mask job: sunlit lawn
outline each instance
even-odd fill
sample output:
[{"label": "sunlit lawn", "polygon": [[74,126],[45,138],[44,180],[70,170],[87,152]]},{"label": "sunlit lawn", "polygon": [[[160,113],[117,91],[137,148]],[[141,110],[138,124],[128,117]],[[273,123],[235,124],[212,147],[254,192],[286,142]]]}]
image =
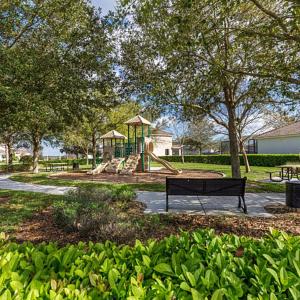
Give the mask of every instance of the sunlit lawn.
[{"label": "sunlit lawn", "polygon": [[[267,179],[268,177],[267,171],[275,171],[279,169],[272,167],[259,167],[257,166],[251,167],[251,173],[244,173],[244,168],[242,165],[242,176],[246,176],[248,179],[247,192],[284,192],[285,188],[284,184],[259,182],[260,180]],[[13,176],[12,179],[18,181],[33,183],[38,184],[62,186],[102,186],[110,183],[105,183],[89,181],[72,180],[51,178],[49,176],[50,173],[41,173],[37,175],[20,173]],[[179,169],[198,170],[206,170],[224,173],[227,177],[231,177],[231,167],[227,165],[204,164],[200,163],[172,163],[173,166]],[[128,184],[133,188],[138,190],[153,191],[164,191],[165,188],[164,184],[154,183],[136,183],[134,184]],[[152,162],[151,166],[160,166],[160,165]]]},{"label": "sunlit lawn", "polygon": [[30,217],[36,212],[41,209],[47,207],[51,204],[54,199],[59,199],[60,196],[48,195],[40,193],[36,193],[17,191],[0,190],[0,232],[11,232],[15,230],[22,221]]}]

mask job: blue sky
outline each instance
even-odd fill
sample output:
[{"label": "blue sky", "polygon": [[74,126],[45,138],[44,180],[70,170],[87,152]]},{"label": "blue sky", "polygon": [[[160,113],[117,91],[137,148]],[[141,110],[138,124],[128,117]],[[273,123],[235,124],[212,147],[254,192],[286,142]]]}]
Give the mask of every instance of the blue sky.
[{"label": "blue sky", "polygon": [[102,9],[103,14],[105,14],[110,10],[114,10],[114,8],[116,4],[116,0],[92,0],[93,5],[96,7],[101,7]]}]

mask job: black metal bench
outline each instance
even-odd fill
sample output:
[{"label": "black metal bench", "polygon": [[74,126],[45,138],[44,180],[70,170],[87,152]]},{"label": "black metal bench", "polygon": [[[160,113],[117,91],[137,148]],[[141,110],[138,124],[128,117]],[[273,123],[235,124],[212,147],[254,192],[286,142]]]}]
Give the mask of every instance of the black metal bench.
[{"label": "black metal bench", "polygon": [[[238,197],[238,208],[242,208],[244,213],[247,213],[247,209],[245,201],[245,195],[246,177],[240,179],[238,178],[211,178],[207,179],[197,178],[184,178],[166,177],[166,211],[168,211],[169,205],[169,196],[172,195],[202,196],[234,196]],[[204,211],[205,212],[204,208],[201,202],[200,202]]]}]

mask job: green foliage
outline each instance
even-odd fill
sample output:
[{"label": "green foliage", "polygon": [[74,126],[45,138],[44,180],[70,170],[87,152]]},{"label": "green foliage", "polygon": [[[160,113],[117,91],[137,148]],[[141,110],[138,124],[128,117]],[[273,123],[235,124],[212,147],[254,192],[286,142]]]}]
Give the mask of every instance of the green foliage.
[{"label": "green foliage", "polygon": [[30,163],[15,163],[17,164],[8,165],[10,166],[4,165],[0,165],[0,169],[1,171],[16,172],[26,172],[30,171],[32,164]]},{"label": "green foliage", "polygon": [[149,241],[146,245],[136,240],[135,247],[123,246],[118,246],[108,241],[103,244],[81,243],[60,248],[55,243],[34,245],[29,243],[17,244],[4,240],[0,240],[0,260],[1,264],[0,275],[0,299],[164,299],[291,299],[298,300],[300,295],[300,238],[291,236],[273,230],[270,235],[260,240],[232,235],[216,236],[212,230],[202,230],[190,234],[182,232],[179,237],[171,236],[161,241]]},{"label": "green foliage", "polygon": [[[17,125],[18,132],[23,133],[23,138],[29,141],[32,145],[34,159],[33,164],[33,171],[38,172],[38,158],[41,148],[41,142],[47,138],[52,139],[54,134],[58,137],[64,128],[79,119],[85,107],[105,107],[112,102],[111,91],[116,82],[116,78],[113,65],[113,48],[108,35],[111,27],[86,0],[71,1],[67,6],[64,1],[48,1],[42,5],[36,1],[13,1],[3,0],[0,5],[0,37],[1,41],[0,48],[1,63],[0,68],[0,103],[1,107],[0,116],[6,126],[0,126],[0,130],[13,124]],[[95,89],[101,96],[97,98],[90,95]]]},{"label": "green foliage", "polygon": [[22,156],[19,161],[20,163],[27,164],[31,164],[33,160],[32,156],[30,155],[24,155],[26,156]]},{"label": "green foliage", "polygon": [[[285,164],[290,162],[295,164],[300,163],[298,154],[248,154],[248,159],[251,166],[259,166],[274,167]],[[185,162],[196,163],[216,164],[223,165],[231,165],[230,155],[223,154],[221,155],[189,155],[184,157]],[[160,157],[170,162],[181,162],[181,156],[164,156]],[[240,154],[240,161],[243,166],[244,164],[243,157]]]},{"label": "green foliage", "polygon": [[66,230],[71,231],[77,230],[85,235],[89,235],[94,236],[103,233],[105,226],[108,231],[113,223],[115,226],[119,222],[118,213],[122,211],[128,206],[125,204],[131,201],[136,197],[134,191],[127,186],[116,186],[110,185],[110,186],[98,188],[79,188],[69,192],[64,196],[62,200],[54,203],[54,219],[57,224]]}]

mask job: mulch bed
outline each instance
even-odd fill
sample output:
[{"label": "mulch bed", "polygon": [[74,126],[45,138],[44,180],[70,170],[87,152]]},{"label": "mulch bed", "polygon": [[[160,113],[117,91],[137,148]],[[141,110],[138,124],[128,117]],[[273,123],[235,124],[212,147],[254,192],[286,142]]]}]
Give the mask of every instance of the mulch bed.
[{"label": "mulch bed", "polygon": [[49,176],[52,178],[72,180],[79,180],[96,181],[103,182],[126,183],[165,183],[165,178],[168,176],[184,177],[205,178],[215,178],[222,177],[222,174],[215,172],[204,171],[194,170],[184,170],[181,174],[175,175],[165,169],[160,171],[155,171],[140,173],[136,173],[133,175],[124,175],[118,174],[102,173],[95,175],[89,175],[85,172],[78,172],[62,173],[56,174]]},{"label": "mulch bed", "polygon": [[[214,228],[218,234],[229,233],[259,238],[268,233],[270,228],[274,228],[285,231],[293,235],[300,235],[300,214],[291,212],[277,215],[272,218],[263,218],[227,216],[210,216],[181,214],[171,215],[163,215],[151,216],[142,214],[143,206],[139,203],[135,202],[137,206],[131,209],[130,214],[141,219],[143,223],[142,227],[138,230],[134,231],[129,230],[119,234],[117,233],[112,234],[109,239],[117,243],[122,244],[126,243],[132,245],[138,239],[145,241],[148,239],[161,239],[172,234],[178,234],[180,230],[191,231],[202,228]],[[87,236],[82,236],[77,232],[67,232],[57,226],[54,221],[51,207],[50,207],[36,214],[30,219],[23,223],[14,235],[15,239],[19,242],[30,241],[34,243],[44,242],[56,242],[61,245],[69,243],[77,243],[80,241],[104,241],[100,239],[96,240]]]},{"label": "mulch bed", "polygon": [[4,204],[8,203],[11,197],[9,196],[0,196],[0,204]]},{"label": "mulch bed", "polygon": [[283,214],[292,213],[296,213],[300,214],[300,208],[297,208],[289,207],[283,204],[269,204],[264,207],[266,211],[272,214]]}]

